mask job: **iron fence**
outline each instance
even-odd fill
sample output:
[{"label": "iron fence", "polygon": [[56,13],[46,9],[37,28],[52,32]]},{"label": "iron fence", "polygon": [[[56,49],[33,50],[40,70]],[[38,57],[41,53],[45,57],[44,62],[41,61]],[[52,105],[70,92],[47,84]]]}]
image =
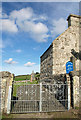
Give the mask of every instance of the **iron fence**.
[{"label": "iron fence", "polygon": [[28,84],[24,82],[25,83],[15,83],[17,82],[13,83],[12,97],[11,100],[11,113],[20,113],[37,112],[45,112],[60,111],[64,111],[68,109],[68,93],[67,86],[68,88],[67,84],[41,84],[43,83],[37,84]]}]

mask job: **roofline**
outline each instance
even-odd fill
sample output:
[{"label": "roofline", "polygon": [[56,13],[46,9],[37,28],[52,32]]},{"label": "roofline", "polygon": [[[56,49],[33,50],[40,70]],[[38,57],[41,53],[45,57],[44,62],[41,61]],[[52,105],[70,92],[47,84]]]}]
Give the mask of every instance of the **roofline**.
[{"label": "roofline", "polygon": [[[41,58],[50,48],[53,44],[55,40],[59,39],[59,37],[61,37],[68,29],[69,31],[69,29],[71,26],[68,28],[61,34],[56,38],[54,39],[52,43],[48,48],[40,57]],[[81,16],[72,14],[70,14],[67,19],[67,21],[68,21],[70,17],[74,17],[81,18]]]},{"label": "roofline", "polygon": [[67,21],[68,21],[70,17],[74,17],[81,18],[81,16],[79,15],[70,14],[67,19]]},{"label": "roofline", "polygon": [[40,57],[40,58],[52,47],[53,43],[51,43],[51,44],[47,49]]},{"label": "roofline", "polygon": [[59,36],[53,40],[51,44],[48,48],[40,57],[41,58],[50,48],[53,44],[55,40],[59,39],[59,37],[61,37],[71,26],[68,28],[61,34]]},{"label": "roofline", "polygon": [[70,29],[71,26],[69,27],[61,34],[56,38],[54,39],[52,43],[56,42],[54,41],[56,40],[60,38],[58,37],[60,37],[66,32]]}]

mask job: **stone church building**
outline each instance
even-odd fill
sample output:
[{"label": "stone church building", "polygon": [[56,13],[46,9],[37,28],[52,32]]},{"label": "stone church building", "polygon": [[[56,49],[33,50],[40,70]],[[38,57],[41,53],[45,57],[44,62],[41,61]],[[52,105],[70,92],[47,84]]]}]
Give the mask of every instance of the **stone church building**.
[{"label": "stone church building", "polygon": [[80,26],[79,22],[81,17],[80,16],[71,14],[72,15],[69,15],[67,19],[68,23],[68,29],[64,31],[61,35],[56,38],[49,47],[43,54],[40,58],[41,58],[41,63],[40,70],[41,74],[40,79],[42,81],[51,81],[52,78],[50,78],[54,75],[66,74],[66,63],[69,61],[73,62],[73,67],[74,71],[79,71],[79,55],[78,55],[80,50],[79,41],[79,36],[80,38],[79,34],[80,32],[79,30]]},{"label": "stone church building", "polygon": [[[81,16],[70,14],[67,19],[68,23],[68,29],[66,30],[52,42],[48,49],[44,52],[40,58],[41,62],[40,67],[40,82],[45,83],[59,84],[58,83],[59,81],[64,84],[67,83],[67,75],[69,76],[70,84],[70,90],[71,106],[74,107],[79,106],[79,104],[81,100],[81,44],[80,35],[81,29],[80,31],[81,25]],[[69,61],[73,63],[73,71],[68,74],[66,74],[66,63]]]}]

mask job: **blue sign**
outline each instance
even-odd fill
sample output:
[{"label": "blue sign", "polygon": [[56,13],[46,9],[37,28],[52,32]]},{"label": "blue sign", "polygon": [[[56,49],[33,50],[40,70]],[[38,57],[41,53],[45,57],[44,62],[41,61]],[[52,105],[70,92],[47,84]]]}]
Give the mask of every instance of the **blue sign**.
[{"label": "blue sign", "polygon": [[68,72],[73,71],[73,63],[69,61],[69,62],[66,63],[66,73],[70,73]]}]

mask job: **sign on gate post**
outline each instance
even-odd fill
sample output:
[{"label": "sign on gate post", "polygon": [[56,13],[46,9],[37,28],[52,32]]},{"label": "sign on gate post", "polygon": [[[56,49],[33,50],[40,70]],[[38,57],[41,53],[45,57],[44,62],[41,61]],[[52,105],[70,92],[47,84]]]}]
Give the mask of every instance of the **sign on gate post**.
[{"label": "sign on gate post", "polygon": [[66,63],[66,72],[68,75],[70,71],[73,71],[73,63],[69,61]]},{"label": "sign on gate post", "polygon": [[40,83],[40,105],[39,103],[40,107],[40,113],[42,110],[42,83]]}]

